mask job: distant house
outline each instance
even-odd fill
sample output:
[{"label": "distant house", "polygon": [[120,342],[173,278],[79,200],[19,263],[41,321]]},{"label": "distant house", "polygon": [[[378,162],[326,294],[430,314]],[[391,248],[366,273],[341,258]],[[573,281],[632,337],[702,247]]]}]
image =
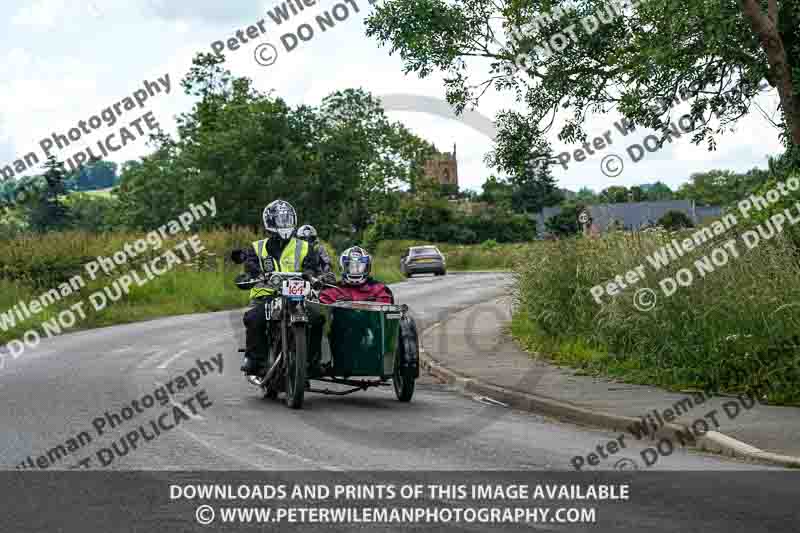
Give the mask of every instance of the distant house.
[{"label": "distant house", "polygon": [[[694,200],[674,200],[670,201],[636,202],[591,205],[586,207],[591,219],[591,233],[598,233],[606,231],[613,223],[619,224],[623,229],[632,230],[655,224],[667,211],[679,211],[685,213],[697,225],[710,218],[717,217],[722,214],[722,208],[717,206],[696,206]],[[561,212],[561,207],[545,207],[537,216],[538,231],[540,236],[545,236],[545,221]]]}]

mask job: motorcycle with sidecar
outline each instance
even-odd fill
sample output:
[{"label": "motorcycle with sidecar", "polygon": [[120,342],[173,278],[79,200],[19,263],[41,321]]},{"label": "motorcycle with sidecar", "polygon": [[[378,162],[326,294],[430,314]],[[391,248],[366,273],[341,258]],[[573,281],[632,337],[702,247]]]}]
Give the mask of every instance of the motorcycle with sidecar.
[{"label": "motorcycle with sidecar", "polygon": [[[248,290],[259,282],[275,290],[276,296],[263,302],[271,340],[266,373],[261,377],[249,376],[248,381],[262,389],[266,398],[275,399],[285,391],[287,407],[302,408],[305,391],[339,396],[374,387],[393,385],[396,396],[401,402],[410,402],[419,373],[419,338],[417,328],[407,306],[366,301],[338,301],[332,304],[319,303],[319,291],[330,284],[302,273],[276,271],[251,279],[246,274],[237,278],[237,287]],[[312,381],[348,386],[346,390],[322,389],[310,386]]]}]

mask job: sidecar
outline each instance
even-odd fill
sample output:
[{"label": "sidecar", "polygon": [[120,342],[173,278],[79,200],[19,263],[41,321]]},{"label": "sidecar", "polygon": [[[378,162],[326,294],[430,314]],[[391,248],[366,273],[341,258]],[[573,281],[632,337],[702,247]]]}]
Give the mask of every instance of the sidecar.
[{"label": "sidecar", "polygon": [[415,322],[408,312],[408,306],[370,302],[341,301],[331,304],[324,304],[307,299],[306,303],[309,316],[308,368],[307,377],[311,380],[351,386],[350,390],[334,390],[309,387],[308,392],[343,395],[376,386],[393,384],[396,396],[402,402],[410,401],[414,392],[415,381],[419,376],[419,339]]}]

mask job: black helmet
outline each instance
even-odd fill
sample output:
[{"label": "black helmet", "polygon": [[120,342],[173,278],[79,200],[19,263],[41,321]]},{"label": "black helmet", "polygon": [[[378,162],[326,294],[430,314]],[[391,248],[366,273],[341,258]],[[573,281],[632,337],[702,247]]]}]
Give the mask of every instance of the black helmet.
[{"label": "black helmet", "polygon": [[267,232],[276,233],[284,240],[291,238],[294,233],[297,222],[297,217],[296,212],[292,205],[285,201],[281,200],[275,200],[266,207],[263,212],[263,218],[264,226]]},{"label": "black helmet", "polygon": [[297,238],[313,243],[318,237],[316,229],[312,226],[307,224],[300,227],[297,232]]}]

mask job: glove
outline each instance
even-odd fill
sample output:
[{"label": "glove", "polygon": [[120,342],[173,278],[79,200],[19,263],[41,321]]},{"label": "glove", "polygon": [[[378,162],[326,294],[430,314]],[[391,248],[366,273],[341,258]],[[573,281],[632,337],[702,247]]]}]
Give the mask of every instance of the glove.
[{"label": "glove", "polygon": [[236,264],[242,264],[244,261],[243,251],[240,249],[236,249],[232,251],[231,252],[230,256],[232,261]]},{"label": "glove", "polygon": [[336,283],[336,277],[334,273],[329,272],[324,274],[320,277],[320,281],[325,284],[331,285],[335,285]]}]

